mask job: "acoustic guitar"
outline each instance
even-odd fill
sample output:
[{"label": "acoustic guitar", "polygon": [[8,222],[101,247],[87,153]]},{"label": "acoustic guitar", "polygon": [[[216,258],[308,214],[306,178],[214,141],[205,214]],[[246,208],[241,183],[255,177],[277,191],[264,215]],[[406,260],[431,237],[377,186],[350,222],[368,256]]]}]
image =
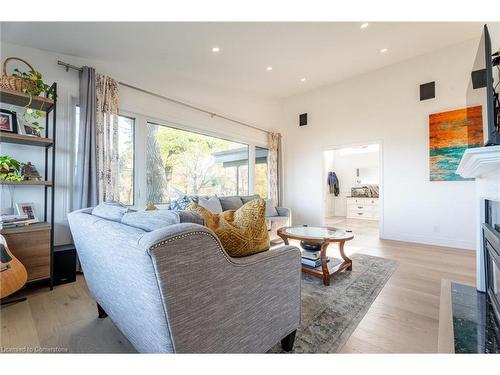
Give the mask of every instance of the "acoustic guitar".
[{"label": "acoustic guitar", "polygon": [[27,280],[27,271],[23,265],[9,250],[5,238],[0,234],[0,298],[2,299],[10,295],[23,287]]}]

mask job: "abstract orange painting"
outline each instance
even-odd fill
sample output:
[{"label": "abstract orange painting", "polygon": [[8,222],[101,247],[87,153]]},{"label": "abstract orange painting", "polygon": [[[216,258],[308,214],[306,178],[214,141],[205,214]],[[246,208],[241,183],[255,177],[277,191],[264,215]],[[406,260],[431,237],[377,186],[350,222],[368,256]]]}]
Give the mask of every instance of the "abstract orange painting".
[{"label": "abstract orange painting", "polygon": [[432,114],[429,117],[430,155],[430,181],[452,181],[467,180],[455,173],[463,154],[467,148],[478,147],[483,145],[482,106],[477,106],[468,108]]}]

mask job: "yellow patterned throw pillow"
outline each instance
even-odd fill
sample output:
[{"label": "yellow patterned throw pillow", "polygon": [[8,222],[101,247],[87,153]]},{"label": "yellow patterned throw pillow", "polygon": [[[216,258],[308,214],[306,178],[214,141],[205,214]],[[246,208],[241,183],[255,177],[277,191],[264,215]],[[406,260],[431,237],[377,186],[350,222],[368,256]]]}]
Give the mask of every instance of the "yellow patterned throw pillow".
[{"label": "yellow patterned throw pillow", "polygon": [[196,211],[204,218],[206,226],[215,232],[227,253],[232,257],[242,257],[269,250],[270,246],[270,242],[265,219],[265,201],[261,199],[257,199],[247,203],[235,211],[231,210],[225,211],[221,213],[213,213],[195,203],[191,203],[186,210]]}]

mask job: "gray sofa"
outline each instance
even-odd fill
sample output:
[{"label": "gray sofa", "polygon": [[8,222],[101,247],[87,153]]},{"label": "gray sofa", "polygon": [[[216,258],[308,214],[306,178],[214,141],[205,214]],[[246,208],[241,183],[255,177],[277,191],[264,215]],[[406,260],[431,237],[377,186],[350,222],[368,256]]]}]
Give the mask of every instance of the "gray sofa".
[{"label": "gray sofa", "polygon": [[99,317],[109,317],[137,350],[146,353],[264,353],[281,340],[284,350],[291,350],[294,336],[300,322],[300,293],[301,273],[300,250],[292,246],[284,246],[243,258],[230,258],[213,232],[201,225],[202,219],[194,212],[178,212],[166,210],[131,212],[121,205],[100,205],[94,209],[90,208],[72,212],[68,219],[87,284],[98,305]]},{"label": "gray sofa", "polygon": [[[266,210],[266,220],[270,238],[271,241],[276,242],[282,242],[281,238],[277,234],[277,229],[285,226],[289,226],[291,222],[291,212],[289,208],[283,207],[268,207]],[[253,195],[245,196],[220,196],[215,198],[219,199],[223,211],[230,210],[236,210],[246,203],[254,199],[261,198],[257,193]],[[176,204],[172,204],[172,208],[176,209],[184,209],[185,207],[191,200],[197,202],[200,196],[188,196],[181,198],[182,203],[180,205]],[[210,198],[207,196],[202,196],[205,198]]]}]

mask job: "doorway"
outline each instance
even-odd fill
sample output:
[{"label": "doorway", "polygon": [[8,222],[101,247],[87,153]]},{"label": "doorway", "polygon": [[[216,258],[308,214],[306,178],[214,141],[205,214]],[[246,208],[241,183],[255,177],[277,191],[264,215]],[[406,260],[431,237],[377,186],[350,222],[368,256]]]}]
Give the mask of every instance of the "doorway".
[{"label": "doorway", "polygon": [[325,226],[354,229],[357,233],[380,237],[382,225],[382,206],[381,202],[382,178],[381,158],[382,152],[380,142],[362,144],[341,146],[324,151],[324,174],[325,178],[323,208],[323,221]]}]

